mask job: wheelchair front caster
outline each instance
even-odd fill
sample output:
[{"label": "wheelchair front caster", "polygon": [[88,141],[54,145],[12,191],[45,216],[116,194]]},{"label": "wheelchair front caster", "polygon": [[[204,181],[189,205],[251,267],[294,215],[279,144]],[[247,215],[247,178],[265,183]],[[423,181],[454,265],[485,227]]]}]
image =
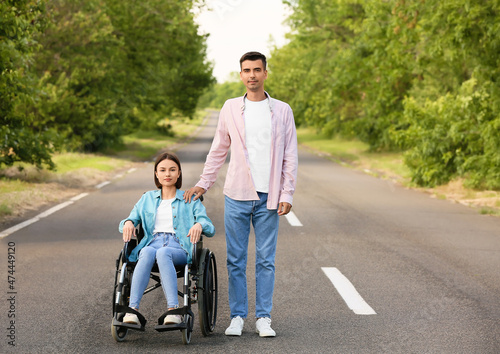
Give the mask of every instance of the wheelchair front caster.
[{"label": "wheelchair front caster", "polygon": [[184,320],[186,327],[186,328],[181,331],[182,333],[182,340],[185,345],[189,344],[191,340],[193,328],[193,318],[194,317],[189,314],[184,315]]},{"label": "wheelchair front caster", "polygon": [[128,333],[128,329],[124,327],[115,326],[112,320],[111,326],[111,330],[113,339],[115,339],[115,341],[120,342],[124,341]]}]

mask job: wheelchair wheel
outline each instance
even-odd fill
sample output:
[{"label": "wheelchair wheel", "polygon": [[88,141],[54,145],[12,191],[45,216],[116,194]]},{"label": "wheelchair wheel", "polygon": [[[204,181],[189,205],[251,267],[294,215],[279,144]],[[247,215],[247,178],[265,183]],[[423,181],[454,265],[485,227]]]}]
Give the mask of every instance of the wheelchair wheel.
[{"label": "wheelchair wheel", "polygon": [[114,326],[112,321],[111,328],[112,336],[115,341],[120,342],[124,341],[128,333],[128,329],[124,327]]},{"label": "wheelchair wheel", "polygon": [[[125,269],[126,274],[125,275],[123,284],[121,292],[121,296],[118,305],[128,306],[128,301],[130,294],[131,274]],[[117,268],[115,279],[114,291],[113,296],[113,317],[117,319],[117,320],[121,320],[125,314],[123,313],[117,313],[115,307],[118,294],[120,273],[119,268]],[[127,335],[129,330],[127,328],[113,325],[113,321],[112,320],[111,328],[111,332],[112,336],[115,341],[120,342],[124,341]]]},{"label": "wheelchair wheel", "polygon": [[200,276],[199,281],[202,282],[198,287],[198,308],[200,320],[200,328],[203,335],[207,336],[214,331],[217,314],[217,303],[218,287],[216,261],[214,254],[208,250],[204,250],[204,260],[202,270],[203,273]]},{"label": "wheelchair wheel", "polygon": [[189,344],[191,340],[193,328],[193,318],[194,317],[189,314],[187,314],[183,317],[185,318],[184,320],[186,325],[186,329],[181,330],[182,334],[182,340],[185,345]]}]

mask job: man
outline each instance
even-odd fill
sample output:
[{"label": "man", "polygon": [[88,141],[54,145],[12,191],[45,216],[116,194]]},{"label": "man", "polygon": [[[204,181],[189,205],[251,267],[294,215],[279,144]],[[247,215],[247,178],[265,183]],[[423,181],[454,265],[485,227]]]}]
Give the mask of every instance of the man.
[{"label": "man", "polygon": [[277,334],[271,327],[271,313],[275,276],[275,259],[279,220],[279,216],[288,214],[292,206],[292,197],[295,190],[298,163],[296,130],[292,111],[289,105],[270,97],[264,89],[264,82],[267,78],[266,57],[259,52],[247,52],[240,60],[240,77],[247,89],[245,96],[227,100],[221,110],[216,132],[199,182],[184,194],[184,201],[196,200],[214,184],[219,170],[226,160],[230,148],[231,156],[224,187],[225,203],[224,221],[226,234],[229,302],[231,313],[231,324],[226,330],[225,335],[241,335],[245,319],[248,313],[246,270],[250,224],[254,226],[256,247],[256,331],[262,337],[273,337]]}]

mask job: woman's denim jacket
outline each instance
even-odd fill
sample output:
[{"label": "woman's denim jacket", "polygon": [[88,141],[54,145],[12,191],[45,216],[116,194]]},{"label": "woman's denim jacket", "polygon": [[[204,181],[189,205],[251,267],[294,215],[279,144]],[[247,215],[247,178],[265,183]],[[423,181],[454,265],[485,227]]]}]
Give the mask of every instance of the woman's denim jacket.
[{"label": "woman's denim jacket", "polygon": [[[206,209],[199,199],[190,203],[185,203],[183,199],[184,191],[177,189],[175,199],[172,203],[173,228],[181,246],[188,254],[188,264],[192,263],[192,257],[193,245],[187,235],[191,227],[197,222],[201,224],[202,228],[202,232],[205,236],[212,237],[215,233],[215,228],[212,222],[206,214]],[[123,234],[123,229],[124,223],[128,220],[132,221],[136,227],[141,222],[144,230],[144,237],[141,241],[132,251],[128,259],[133,262],[137,261],[139,252],[142,248],[148,245],[152,242],[157,210],[161,202],[161,190],[147,191],[136,204],[128,217],[120,222],[119,228],[119,232]]]}]

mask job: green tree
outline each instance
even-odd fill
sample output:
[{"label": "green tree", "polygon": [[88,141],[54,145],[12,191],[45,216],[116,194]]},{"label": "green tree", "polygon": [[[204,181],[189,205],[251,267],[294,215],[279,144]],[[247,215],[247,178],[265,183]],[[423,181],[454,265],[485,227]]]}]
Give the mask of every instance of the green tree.
[{"label": "green tree", "polygon": [[405,102],[402,129],[394,129],[394,137],[407,152],[405,159],[407,164],[413,172],[413,180],[421,185],[433,185],[445,183],[458,176],[464,178],[466,185],[475,188],[500,189],[500,87],[498,83],[500,79],[500,41],[497,34],[500,29],[500,2],[462,1],[427,1],[427,14],[419,23],[422,30],[419,59],[423,79],[417,82]]},{"label": "green tree", "polygon": [[498,131],[500,111],[500,9],[500,1],[460,0],[396,0],[384,1],[350,0],[327,1],[299,0],[288,3],[292,8],[290,42],[285,46],[274,50],[269,61],[272,74],[268,85],[277,97],[287,100],[294,109],[297,123],[315,127],[332,135],[354,136],[368,143],[373,150],[390,149],[407,149],[406,163],[414,173],[414,180],[421,185],[433,185],[446,182],[453,178],[463,177],[468,185],[479,188],[499,188],[500,164],[500,135]]},{"label": "green tree", "polygon": [[38,39],[45,49],[37,54],[35,70],[39,78],[37,86],[42,94],[31,108],[35,118],[35,128],[57,130],[57,139],[53,140],[54,146],[70,150],[96,151],[115,144],[121,140],[121,136],[135,129],[156,129],[158,121],[170,115],[175,109],[185,115],[192,115],[196,108],[196,103],[204,88],[210,84],[212,79],[210,66],[205,63],[205,37],[198,35],[191,11],[192,1],[157,0],[145,2],[137,2],[109,0],[48,0],[47,5],[51,23]]},{"label": "green tree", "polygon": [[43,1],[13,0],[7,0],[0,3],[0,134],[2,138],[0,145],[0,165],[11,165],[17,161],[21,161],[41,166],[45,164],[54,167],[51,157],[52,147],[51,141],[52,135],[47,129],[33,129],[33,115],[25,111],[25,106],[32,104],[37,95],[34,85],[35,79],[30,73],[29,68],[33,60],[33,55],[39,49],[39,45],[33,36],[43,30],[45,9]]},{"label": "green tree", "polygon": [[220,109],[223,105],[227,99],[236,97],[244,95],[245,92],[245,88],[243,84],[240,80],[239,72],[233,72],[231,75],[230,80],[222,83],[217,83],[213,85],[208,88],[200,99],[199,106],[201,108],[211,108]]},{"label": "green tree", "polygon": [[50,25],[38,39],[45,49],[37,54],[35,68],[39,78],[38,87],[42,95],[33,108],[36,118],[34,124],[37,129],[49,128],[58,132],[57,139],[53,143],[66,149],[93,151],[116,143],[124,131],[119,116],[125,113],[118,105],[119,95],[115,87],[115,78],[120,75],[119,69],[123,56],[122,52],[123,42],[113,34],[114,29],[109,18],[104,10],[104,2],[100,0],[51,0],[47,5],[50,15]]},{"label": "green tree", "polygon": [[[143,2],[133,2],[114,0],[105,0],[108,8],[108,12],[115,30],[116,36],[124,41],[125,61],[121,69],[123,75],[119,89],[122,97],[121,105],[147,112],[159,112],[165,116],[176,110],[190,117],[194,113],[198,99],[209,85],[213,82],[212,69],[206,61],[206,37],[198,35],[198,27],[194,22],[192,8],[196,3],[192,1],[158,0]],[[158,121],[150,115],[150,119],[141,123],[152,126]]]}]

